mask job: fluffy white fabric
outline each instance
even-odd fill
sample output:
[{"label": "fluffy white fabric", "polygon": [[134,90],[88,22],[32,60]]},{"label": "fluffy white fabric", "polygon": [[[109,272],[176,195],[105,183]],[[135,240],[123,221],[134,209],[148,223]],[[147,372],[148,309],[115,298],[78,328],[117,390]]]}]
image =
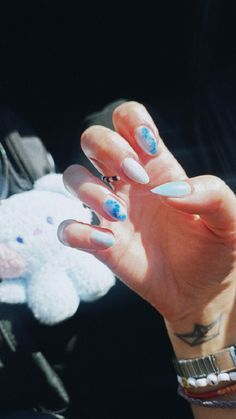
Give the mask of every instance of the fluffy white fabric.
[{"label": "fluffy white fabric", "polygon": [[[34,315],[40,322],[50,325],[60,322],[71,316],[77,311],[80,301],[92,301],[105,295],[115,283],[115,277],[111,271],[91,254],[64,246],[59,241],[57,237],[57,227],[64,219],[73,219],[87,223],[91,223],[92,217],[91,210],[84,207],[80,200],[71,196],[64,187],[61,174],[50,174],[43,177],[36,182],[33,190],[22,193],[16,194],[2,201],[0,207],[0,264],[4,265],[3,273],[8,268],[8,275],[1,278],[0,289],[0,302],[11,303],[27,303]],[[25,272],[19,276],[10,277],[11,268],[3,256],[8,253],[17,255],[17,261],[12,272],[25,266]],[[4,250],[1,257],[1,245]],[[10,252],[5,252],[7,246]]]}]

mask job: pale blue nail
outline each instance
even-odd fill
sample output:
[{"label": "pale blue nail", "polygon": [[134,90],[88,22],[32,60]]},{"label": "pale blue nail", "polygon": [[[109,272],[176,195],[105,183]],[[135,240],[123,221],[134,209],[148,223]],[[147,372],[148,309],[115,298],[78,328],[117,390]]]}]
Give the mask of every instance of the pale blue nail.
[{"label": "pale blue nail", "polygon": [[103,245],[107,247],[110,247],[114,245],[115,241],[115,239],[113,235],[108,233],[102,232],[97,230],[93,230],[90,237],[92,242],[96,243],[97,244]]},{"label": "pale blue nail", "polygon": [[140,147],[149,155],[153,156],[157,154],[158,149],[157,140],[154,134],[148,127],[144,126],[141,126],[135,129],[135,138]]},{"label": "pale blue nail", "polygon": [[152,193],[157,194],[162,196],[173,197],[183,197],[188,195],[191,194],[191,187],[189,183],[184,181],[173,181],[175,182],[171,182],[163,184],[152,189],[151,190]]},{"label": "pale blue nail", "polygon": [[109,198],[105,200],[104,205],[104,209],[108,215],[109,215],[113,218],[118,221],[125,221],[127,218],[127,213],[124,207],[116,200],[112,198]]}]

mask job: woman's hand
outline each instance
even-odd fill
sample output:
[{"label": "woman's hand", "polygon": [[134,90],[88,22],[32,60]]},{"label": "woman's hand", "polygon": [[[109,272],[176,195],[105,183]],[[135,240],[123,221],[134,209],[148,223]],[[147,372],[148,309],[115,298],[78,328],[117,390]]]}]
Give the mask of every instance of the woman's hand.
[{"label": "woman's hand", "polygon": [[[78,222],[67,222],[60,227],[59,236],[64,243],[91,252],[112,269],[119,278],[155,307],[169,324],[193,324],[186,320],[191,318],[193,322],[203,320],[199,314],[213,304],[215,315],[221,314],[222,310],[230,311],[234,308],[236,275],[235,265],[236,257],[236,199],[234,194],[226,184],[217,177],[206,175],[190,179],[163,142],[153,121],[144,106],[135,102],[126,102],[115,109],[113,116],[115,132],[101,126],[92,126],[83,133],[81,140],[82,149],[100,173],[106,176],[118,175],[121,180],[112,182],[113,190],[83,167],[78,165],[71,166],[64,172],[64,181],[67,188],[95,211],[100,219],[100,226],[85,225]],[[160,188],[155,188],[170,182],[175,182]]]}]

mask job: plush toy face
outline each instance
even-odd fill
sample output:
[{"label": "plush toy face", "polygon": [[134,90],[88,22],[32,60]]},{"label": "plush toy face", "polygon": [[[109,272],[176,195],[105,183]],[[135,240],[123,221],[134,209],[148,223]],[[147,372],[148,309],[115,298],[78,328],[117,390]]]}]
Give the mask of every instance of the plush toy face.
[{"label": "plush toy face", "polygon": [[0,302],[17,303],[26,302],[32,310],[35,316],[43,323],[53,324],[63,320],[74,314],[78,307],[80,300],[90,301],[105,294],[115,282],[114,276],[108,268],[96,259],[93,255],[77,250],[66,247],[60,243],[57,237],[57,227],[64,219],[74,219],[87,223],[91,222],[92,214],[90,210],[84,207],[81,201],[70,196],[66,191],[63,185],[61,174],[50,174],[37,181],[33,190],[14,195],[1,202],[0,209]]}]

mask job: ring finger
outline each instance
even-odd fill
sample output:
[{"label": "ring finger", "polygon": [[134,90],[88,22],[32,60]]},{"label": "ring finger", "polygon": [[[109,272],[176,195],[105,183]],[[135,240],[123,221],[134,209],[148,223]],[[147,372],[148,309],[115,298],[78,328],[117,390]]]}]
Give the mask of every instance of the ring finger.
[{"label": "ring finger", "polygon": [[80,165],[70,165],[65,171],[63,175],[63,179],[66,189],[95,211],[100,216],[110,221],[125,221],[127,218],[127,204],[108,187],[105,186],[104,183],[92,174],[84,167]]},{"label": "ring finger", "polygon": [[135,182],[141,184],[147,184],[149,181],[149,177],[141,163],[138,155],[126,140],[116,132],[102,126],[92,126],[84,132],[81,138],[81,145],[83,150],[89,159],[98,170],[98,171],[106,176],[118,176],[125,183]]}]

